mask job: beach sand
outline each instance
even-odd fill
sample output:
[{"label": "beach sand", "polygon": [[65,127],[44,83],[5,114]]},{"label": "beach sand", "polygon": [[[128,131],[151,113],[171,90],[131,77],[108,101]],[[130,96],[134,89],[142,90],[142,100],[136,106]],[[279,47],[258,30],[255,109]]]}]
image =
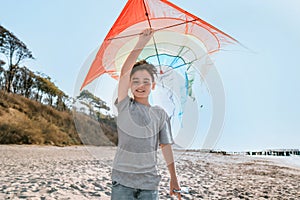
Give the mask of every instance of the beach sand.
[{"label": "beach sand", "polygon": [[[1,171],[0,182],[0,199],[69,199],[73,200],[96,199],[110,199],[111,189],[111,166],[116,147],[95,147],[75,146],[69,147],[6,145],[0,145],[0,167]],[[287,162],[282,162],[282,158],[278,159],[274,158],[270,159],[265,157],[254,157],[239,155],[231,155],[209,154],[197,152],[185,152],[175,151],[176,163],[178,175],[182,187],[190,187],[190,194],[183,194],[182,199],[296,199],[300,199],[300,167],[296,165],[291,165]],[[168,195],[168,171],[161,160],[159,167],[162,175],[162,180],[160,184],[160,199],[172,199]]]}]

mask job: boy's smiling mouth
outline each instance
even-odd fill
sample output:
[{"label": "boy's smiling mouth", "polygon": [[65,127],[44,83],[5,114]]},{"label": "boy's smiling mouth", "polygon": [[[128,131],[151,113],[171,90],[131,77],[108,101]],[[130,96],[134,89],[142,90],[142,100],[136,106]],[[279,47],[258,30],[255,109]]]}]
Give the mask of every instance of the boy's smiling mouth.
[{"label": "boy's smiling mouth", "polygon": [[144,93],[145,91],[146,90],[138,89],[135,91],[139,93]]}]

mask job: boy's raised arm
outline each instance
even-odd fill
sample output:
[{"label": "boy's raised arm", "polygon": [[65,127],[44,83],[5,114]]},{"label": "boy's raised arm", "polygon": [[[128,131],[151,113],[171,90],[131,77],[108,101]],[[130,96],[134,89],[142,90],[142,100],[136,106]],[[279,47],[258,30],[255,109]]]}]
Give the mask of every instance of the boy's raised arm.
[{"label": "boy's raised arm", "polygon": [[123,65],[121,71],[118,87],[118,102],[122,101],[128,94],[128,90],[130,85],[130,73],[133,66],[135,64],[138,57],[141,52],[145,46],[149,41],[153,35],[153,30],[151,29],[145,29],[141,34],[137,43],[134,49],[129,55]]}]

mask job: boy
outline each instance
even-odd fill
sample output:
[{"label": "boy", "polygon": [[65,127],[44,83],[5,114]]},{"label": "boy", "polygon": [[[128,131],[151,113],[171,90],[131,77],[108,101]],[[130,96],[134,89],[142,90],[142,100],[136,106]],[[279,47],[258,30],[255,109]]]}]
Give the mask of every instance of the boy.
[{"label": "boy", "polygon": [[[171,133],[169,118],[166,112],[160,107],[150,105],[148,99],[151,90],[155,88],[155,80],[156,70],[154,66],[144,61],[134,64],[139,54],[151,38],[153,34],[152,29],[146,29],[141,34],[135,47],[126,60],[121,70],[118,91],[118,97],[115,103],[118,110],[118,118],[117,122],[118,128],[118,147],[113,164],[112,179],[113,184],[112,189],[112,200],[125,200],[136,199],[155,200],[159,198],[158,187],[161,177],[157,171],[157,151],[158,145],[160,145],[170,173],[170,195],[174,195],[174,190],[180,190],[175,169],[172,149],[171,145],[173,141]],[[128,97],[128,88],[133,95],[133,99]],[[181,199],[180,193],[175,194]]]}]

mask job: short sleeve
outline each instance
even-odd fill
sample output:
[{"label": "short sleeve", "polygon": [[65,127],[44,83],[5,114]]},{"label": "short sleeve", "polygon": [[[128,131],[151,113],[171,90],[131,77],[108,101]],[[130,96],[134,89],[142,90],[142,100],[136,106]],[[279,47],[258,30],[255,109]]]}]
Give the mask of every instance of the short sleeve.
[{"label": "short sleeve", "polygon": [[159,144],[174,144],[173,138],[172,135],[171,128],[170,119],[166,112],[163,109],[161,120],[162,118],[162,121],[159,133]]},{"label": "short sleeve", "polygon": [[116,107],[118,111],[119,112],[125,110],[127,108],[128,108],[130,100],[129,96],[126,96],[122,101],[118,102],[118,99],[116,99],[114,104]]}]

